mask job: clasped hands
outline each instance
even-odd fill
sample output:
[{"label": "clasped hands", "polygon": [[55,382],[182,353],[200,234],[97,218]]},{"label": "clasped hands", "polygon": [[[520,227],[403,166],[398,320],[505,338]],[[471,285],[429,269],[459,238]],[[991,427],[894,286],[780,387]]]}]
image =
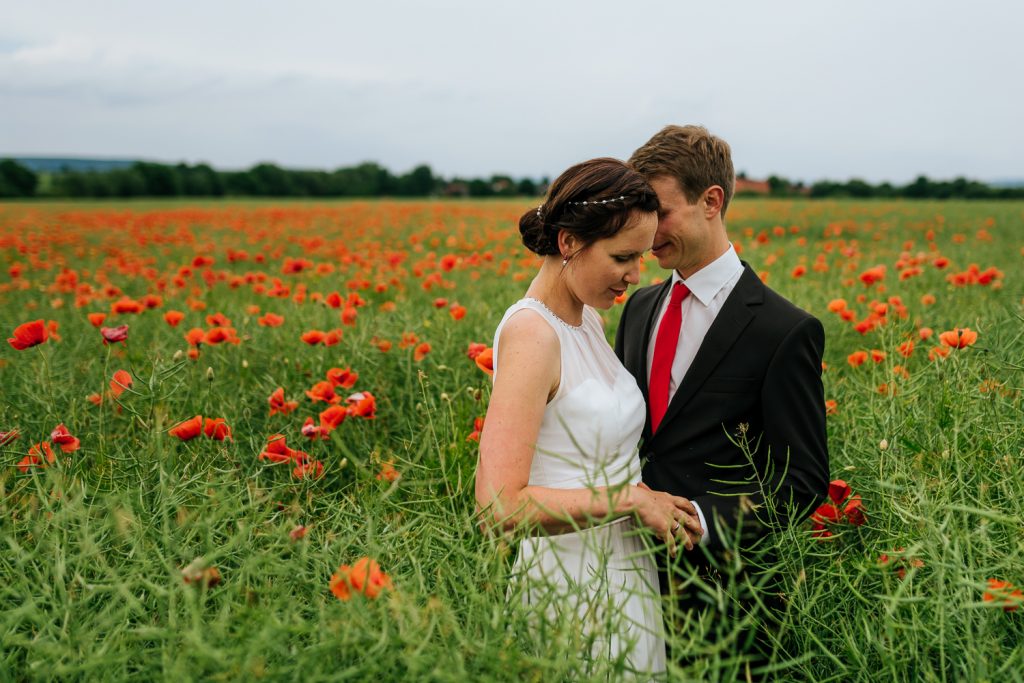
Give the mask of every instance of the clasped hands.
[{"label": "clasped hands", "polygon": [[656,535],[667,543],[670,554],[675,554],[678,542],[682,542],[686,550],[692,550],[700,541],[704,533],[695,507],[689,499],[679,496],[674,496],[666,492],[653,490],[641,481],[633,489],[634,508],[642,524],[654,531]]}]

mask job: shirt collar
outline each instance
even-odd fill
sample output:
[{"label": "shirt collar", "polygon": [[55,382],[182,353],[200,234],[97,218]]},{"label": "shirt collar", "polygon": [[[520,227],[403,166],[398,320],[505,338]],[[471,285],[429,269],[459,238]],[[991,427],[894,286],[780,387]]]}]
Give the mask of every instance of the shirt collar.
[{"label": "shirt collar", "polygon": [[731,242],[728,249],[718,258],[689,277],[684,280],[677,271],[673,270],[672,277],[673,285],[677,282],[683,282],[692,294],[706,307],[718,293],[743,267]]}]

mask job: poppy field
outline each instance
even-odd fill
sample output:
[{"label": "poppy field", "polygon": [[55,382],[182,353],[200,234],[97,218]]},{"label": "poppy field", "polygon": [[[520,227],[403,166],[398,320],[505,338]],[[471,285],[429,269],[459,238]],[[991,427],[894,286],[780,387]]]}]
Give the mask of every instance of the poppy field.
[{"label": "poppy field", "polygon": [[[505,601],[515,542],[482,534],[474,518],[474,472],[489,392],[492,334],[506,307],[522,295],[539,262],[517,239],[522,201],[0,204],[0,379],[0,680],[148,680],[606,680],[620,675],[622,662],[588,662],[578,629],[560,622],[538,627],[529,612]],[[739,198],[730,206],[726,225],[741,257],[772,287],[822,320],[826,331],[824,380],[832,476],[829,497],[808,521],[771,537],[783,611],[772,631],[772,657],[756,674],[806,680],[1024,680],[1024,203],[768,200]],[[738,608],[730,582],[706,587],[712,617],[670,613],[675,676],[734,681],[749,671],[744,639],[762,612]],[[648,256],[643,284],[666,277]],[[612,340],[620,305],[602,314]]]}]

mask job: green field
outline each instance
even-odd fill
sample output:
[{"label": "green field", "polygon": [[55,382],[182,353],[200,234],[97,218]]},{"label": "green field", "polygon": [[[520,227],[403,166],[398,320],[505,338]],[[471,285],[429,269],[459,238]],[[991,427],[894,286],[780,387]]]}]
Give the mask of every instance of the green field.
[{"label": "green field", "polygon": [[[515,540],[486,537],[475,526],[473,486],[478,444],[469,437],[486,410],[490,380],[466,354],[471,342],[489,345],[504,308],[521,296],[538,263],[517,241],[522,202],[378,202],[0,204],[0,325],[10,338],[21,323],[54,321],[58,340],[0,351],[0,506],[0,680],[251,680],[616,680],[620,664],[590,660],[571,623],[534,624],[531,613],[505,602]],[[864,503],[866,523],[830,525],[827,539],[806,523],[772,537],[785,605],[768,666],[749,673],[794,680],[1024,680],[1024,553],[1024,203],[827,202],[738,199],[729,209],[728,228],[742,256],[773,288],[821,318],[826,328],[825,383],[832,478],[845,480]],[[758,587],[709,587],[707,614],[671,614],[675,679],[737,680],[750,669],[742,642],[761,613],[738,610],[735,595]],[[342,408],[351,394],[373,394],[375,413],[351,413],[324,439],[304,437],[301,427],[329,406],[308,396],[333,367],[359,376],[335,387]],[[392,582],[375,597],[357,593],[342,601],[331,592],[331,574],[363,557],[374,558]],[[225,419],[232,437],[179,439],[170,430],[195,416]],[[297,478],[294,465],[259,457],[276,433],[309,456],[305,478]],[[962,327],[978,333],[973,345],[951,350],[939,337]],[[81,445],[66,453],[50,437],[60,423]],[[295,410],[271,415],[268,399],[279,386]],[[104,345],[100,329],[128,324],[127,340]],[[117,370],[129,372],[132,385],[115,398],[109,384]],[[304,343],[303,333],[336,331],[337,344]],[[649,258],[644,283],[664,275]],[[611,340],[619,307],[604,314]],[[279,326],[260,324],[268,312],[285,318]],[[184,314],[176,327],[164,320],[169,310]],[[88,314],[106,314],[95,327]]]}]

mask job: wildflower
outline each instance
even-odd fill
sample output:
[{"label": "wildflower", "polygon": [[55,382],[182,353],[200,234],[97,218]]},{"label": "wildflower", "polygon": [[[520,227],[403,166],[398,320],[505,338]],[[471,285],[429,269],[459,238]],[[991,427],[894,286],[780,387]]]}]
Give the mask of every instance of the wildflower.
[{"label": "wildflower", "polygon": [[101,327],[100,330],[103,337],[103,341],[104,345],[121,342],[126,342],[127,339],[129,326],[126,324],[111,328],[107,327]]},{"label": "wildflower", "polygon": [[332,404],[340,403],[340,397],[336,394],[332,385],[329,381],[322,381],[317,383],[309,390],[304,393],[313,401],[321,401]]},{"label": "wildflower", "polygon": [[348,408],[337,405],[332,405],[319,414],[320,428],[323,430],[325,435],[329,433],[341,425],[344,421],[348,414]]},{"label": "wildflower", "polygon": [[273,434],[268,439],[268,443],[258,457],[261,460],[268,460],[275,464],[292,462],[299,463],[303,463],[307,461],[309,457],[305,452],[289,448],[286,444],[284,435],[280,434]]},{"label": "wildflower", "polygon": [[200,328],[191,328],[184,336],[189,345],[193,347],[198,347],[205,341],[206,335],[206,331]]},{"label": "wildflower", "polygon": [[176,327],[184,318],[184,313],[176,310],[167,310],[163,316],[166,323],[172,327]]},{"label": "wildflower", "polygon": [[953,349],[962,349],[972,345],[977,341],[978,333],[967,328],[956,328],[956,329],[944,332],[939,335],[940,341],[945,345]]},{"label": "wildflower", "polygon": [[987,582],[988,589],[983,593],[983,602],[993,602],[1003,607],[1004,611],[1009,612],[1016,611],[1021,604],[1024,604],[1024,591],[1015,588],[1013,584],[1007,581],[993,578],[989,578]]},{"label": "wildflower", "polygon": [[469,345],[467,352],[467,357],[474,361],[487,347],[486,345],[481,343],[471,342]]},{"label": "wildflower", "polygon": [[303,525],[297,525],[289,532],[289,536],[291,540],[296,541],[301,539],[305,537],[308,532],[308,527]]},{"label": "wildflower", "polygon": [[107,314],[100,312],[95,312],[93,313],[89,313],[87,317],[91,325],[95,327],[100,327],[105,320]]},{"label": "wildflower", "polygon": [[431,346],[428,342],[423,342],[416,346],[414,353],[414,361],[419,362],[423,360],[431,351]]},{"label": "wildflower", "polygon": [[40,319],[19,325],[13,332],[14,337],[8,338],[8,342],[15,350],[23,350],[36,345],[41,344],[47,341],[49,335],[43,320]]},{"label": "wildflower", "polygon": [[478,368],[480,369],[489,376],[493,376],[493,349],[489,347],[479,353],[475,358],[475,362]]},{"label": "wildflower", "polygon": [[344,368],[332,368],[327,371],[326,377],[333,387],[339,386],[348,389],[352,388],[358,379],[358,373],[353,372],[349,367]]},{"label": "wildflower", "polygon": [[914,348],[914,344],[913,340],[909,340],[902,343],[898,348],[898,352],[903,356],[908,358],[912,355]]},{"label": "wildflower", "polygon": [[320,425],[315,424],[312,417],[308,417],[302,426],[300,431],[303,436],[310,439],[326,439],[327,435],[326,434]]},{"label": "wildflower", "polygon": [[284,415],[288,414],[295,410],[298,406],[298,401],[286,401],[284,395],[284,391],[282,387],[278,387],[270,396],[268,400],[270,407],[269,415],[273,415],[277,413]]},{"label": "wildflower", "polygon": [[[829,484],[828,495],[829,501],[819,506],[811,516],[812,530],[815,536],[822,540],[833,535],[828,526],[839,524],[845,516],[846,521],[855,526],[863,525],[866,521],[866,516],[860,495],[853,495],[850,486],[843,480],[834,480]],[[839,507],[845,504],[841,511]]]},{"label": "wildflower", "polygon": [[324,468],[321,461],[318,460],[310,462],[303,462],[297,465],[293,470],[292,474],[294,478],[302,480],[305,479],[318,479],[323,476]]},{"label": "wildflower", "polygon": [[222,576],[216,567],[206,567],[203,562],[202,558],[198,558],[181,570],[182,578],[185,584],[191,584],[200,585],[207,588],[211,588],[220,584],[222,580]]},{"label": "wildflower", "polygon": [[363,557],[350,566],[346,564],[340,566],[332,576],[330,582],[330,590],[338,599],[347,601],[356,593],[360,593],[371,599],[375,599],[384,590],[392,587],[392,582],[390,576],[383,572],[377,562],[367,557]]},{"label": "wildflower", "polygon": [[474,431],[467,437],[467,441],[474,441],[479,442],[480,437],[484,423],[484,418],[480,417],[476,417],[474,420]]},{"label": "wildflower", "polygon": [[877,364],[882,362],[886,358],[886,354],[884,351],[873,349],[870,353],[872,361]]},{"label": "wildflower", "polygon": [[218,441],[231,440],[231,430],[224,418],[205,418],[204,425],[204,433],[207,437]]},{"label": "wildflower", "polygon": [[825,400],[825,411],[826,415],[836,415],[838,412],[838,406],[837,401],[833,400]]},{"label": "wildflower", "polygon": [[184,441],[190,440],[198,436],[202,433],[202,418],[199,414],[192,418],[181,423],[169,430],[169,434],[178,438]]},{"label": "wildflower", "polygon": [[303,333],[300,337],[301,341],[311,346],[319,344],[323,342],[326,335],[323,331],[317,330],[310,330]]},{"label": "wildflower", "polygon": [[393,467],[393,460],[388,461],[383,463],[380,470],[376,476],[376,479],[391,482],[397,480],[400,476],[399,472]]},{"label": "wildflower", "polygon": [[257,322],[260,326],[269,327],[278,327],[284,323],[285,317],[269,312],[259,318]]},{"label": "wildflower", "polygon": [[452,304],[449,308],[449,315],[455,320],[460,320],[465,317],[467,310],[464,306],[457,304]]},{"label": "wildflower", "polygon": [[847,360],[849,364],[853,367],[857,367],[863,364],[867,360],[868,356],[867,352],[863,351],[856,351],[848,355]]},{"label": "wildflower", "polygon": [[63,423],[61,423],[51,431],[51,441],[58,445],[63,452],[67,453],[77,451],[80,445],[80,440],[72,435]]},{"label": "wildflower", "polygon": [[828,303],[827,308],[830,312],[837,313],[844,311],[847,307],[847,303],[845,299],[840,298],[838,299],[833,299]]},{"label": "wildflower", "polygon": [[144,309],[144,305],[128,297],[123,297],[112,305],[112,313],[119,314],[125,313],[136,314],[142,312]]},{"label": "wildflower", "polygon": [[369,392],[360,392],[351,395],[346,399],[349,415],[361,417],[368,419],[374,419],[376,410],[375,397]]},{"label": "wildflower", "polygon": [[31,467],[39,466],[44,467],[55,462],[55,456],[49,443],[44,441],[33,445],[29,450],[27,455],[19,462],[17,466],[22,473],[27,473]]}]

